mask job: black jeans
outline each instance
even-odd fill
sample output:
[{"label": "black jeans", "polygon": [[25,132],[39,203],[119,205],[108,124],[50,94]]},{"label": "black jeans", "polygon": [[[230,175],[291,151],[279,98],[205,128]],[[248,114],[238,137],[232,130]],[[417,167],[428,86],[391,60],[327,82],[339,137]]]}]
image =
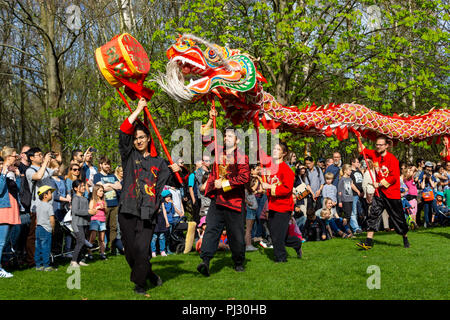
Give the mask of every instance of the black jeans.
[{"label": "black jeans", "polygon": [[82,249],[85,249],[86,232],[87,226],[77,226],[79,232],[75,232],[76,238],[76,243],[72,257],[72,261],[74,261],[78,263],[80,262],[83,256],[83,252]]},{"label": "black jeans", "polygon": [[268,220],[268,225],[272,241],[274,252],[275,261],[286,261],[287,257],[285,246],[292,247],[297,251],[299,250],[302,244],[301,240],[297,237],[288,235],[289,221],[291,216],[290,212],[281,213],[270,210]]},{"label": "black jeans", "polygon": [[119,212],[119,221],[121,233],[121,238],[124,245],[126,259],[131,269],[130,280],[141,287],[146,287],[147,280],[152,273],[152,267],[149,254],[151,241],[155,226],[150,220],[142,220],[140,217],[129,214]]},{"label": "black jeans", "polygon": [[210,208],[206,217],[206,229],[203,237],[200,256],[205,262],[211,260],[217,250],[221,235],[224,227],[226,228],[228,243],[229,244],[235,266],[243,265],[245,260],[245,237],[243,211],[239,212],[220,205],[216,205],[215,200],[211,200]]},{"label": "black jeans", "polygon": [[374,195],[371,208],[370,209],[367,221],[368,227],[368,231],[378,231],[378,225],[379,227],[383,211],[386,210],[396,232],[401,235],[406,235],[408,231],[408,227],[403,209],[402,203],[400,199],[390,199],[385,196],[383,192],[379,192],[379,196]]}]

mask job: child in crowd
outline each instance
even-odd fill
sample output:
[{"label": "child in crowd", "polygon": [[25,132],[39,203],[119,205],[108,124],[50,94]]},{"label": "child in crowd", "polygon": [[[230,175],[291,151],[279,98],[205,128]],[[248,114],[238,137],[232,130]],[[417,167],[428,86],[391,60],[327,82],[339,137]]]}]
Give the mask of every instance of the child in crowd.
[{"label": "child in crowd", "polygon": [[36,204],[36,221],[37,225],[36,229],[35,252],[35,258],[36,270],[41,271],[56,271],[57,269],[50,266],[50,256],[52,237],[52,232],[55,226],[55,219],[52,204],[49,203],[52,198],[52,194],[55,189],[47,185],[39,187],[38,192],[39,200]]},{"label": "child in crowd", "polygon": [[86,234],[85,229],[90,223],[90,219],[89,204],[88,200],[84,195],[86,191],[86,183],[80,180],[75,180],[72,184],[73,192],[71,212],[72,214],[72,227],[74,232],[76,236],[76,243],[73,254],[72,260],[70,265],[73,267],[88,266],[84,261],[81,261],[82,256],[81,252],[84,246],[92,247],[92,244],[86,241]]},{"label": "child in crowd", "polygon": [[325,225],[327,233],[326,235],[327,239],[331,239],[333,234],[330,226],[330,222],[332,219],[331,210],[323,208],[320,213],[320,218],[323,222]]},{"label": "child in crowd", "polygon": [[196,251],[200,253],[200,251],[202,243],[203,236],[206,228],[206,216],[204,216],[200,219],[199,224],[197,230],[198,235],[198,239],[196,243]]},{"label": "child in crowd", "polygon": [[321,219],[317,217],[313,208],[309,208],[307,214],[307,219],[304,226],[304,235],[307,241],[317,241],[326,240],[327,238],[326,233],[327,233],[325,224],[324,223]]},{"label": "child in crowd", "polygon": [[159,249],[161,256],[167,256],[165,249],[165,245],[166,243],[165,238],[165,234],[170,226],[167,216],[167,213],[165,209],[165,204],[168,203],[169,197],[172,197],[166,194],[165,190],[160,194],[164,199],[160,209],[156,214],[156,224],[152,238],[151,245],[152,257],[156,257],[156,241],[159,240]]},{"label": "child in crowd", "polygon": [[230,250],[228,242],[227,233],[225,229],[222,232],[218,246],[218,250]]},{"label": "child in crowd", "polygon": [[411,217],[413,220],[415,224],[416,222],[417,206],[418,205],[417,201],[418,191],[417,186],[415,182],[414,177],[417,171],[418,170],[414,167],[409,166],[406,170],[403,170],[402,173],[401,180],[405,186],[406,190],[408,190],[407,194],[405,194],[405,198],[409,203],[411,207],[410,209],[411,215]]},{"label": "child in crowd", "polygon": [[246,217],[245,241],[246,247],[246,251],[255,251],[258,249],[252,245],[251,240],[251,234],[254,223],[256,218],[256,214],[258,210],[258,205],[256,197],[256,189],[259,185],[259,179],[252,177],[249,184],[245,188]]},{"label": "child in crowd", "polygon": [[341,170],[341,178],[340,178],[337,190],[338,192],[338,197],[339,207],[343,209],[343,224],[345,225],[350,222],[352,212],[353,200],[353,191],[352,184],[353,186],[353,181],[350,176],[352,172],[351,165],[347,164],[344,164]]},{"label": "child in crowd", "polygon": [[332,211],[333,209],[333,214],[337,212],[336,211],[335,207],[337,203],[337,190],[336,186],[332,183],[334,179],[334,174],[330,172],[325,173],[325,179],[326,183],[323,188],[322,190],[322,194],[323,198],[328,198],[332,200],[333,202],[333,206]]},{"label": "child in crowd", "polygon": [[167,254],[172,254],[172,253],[169,248],[169,246],[170,234],[175,226],[174,219],[175,209],[172,197],[172,193],[167,189],[162,191],[162,196],[164,200],[163,204],[161,207],[163,211],[165,211],[169,225],[168,229],[165,234],[165,239],[167,239],[166,244],[166,248]]},{"label": "child in crowd", "polygon": [[330,228],[333,233],[329,233],[332,235],[334,234],[339,236],[343,238],[352,238],[354,237],[348,224],[343,225],[343,219],[336,213],[338,212],[333,212],[332,209],[334,206],[334,202],[333,200],[329,198],[325,198],[324,201],[324,205],[323,209],[320,209],[316,212],[316,216],[321,217],[321,213],[324,208],[325,209],[330,211],[330,217],[327,222],[328,222]]},{"label": "child in crowd", "polygon": [[437,212],[435,216],[435,221],[443,226],[447,226],[450,222],[450,211],[448,207],[446,205],[444,201],[444,193],[440,191],[436,193],[436,196]]},{"label": "child in crowd", "polygon": [[299,228],[294,217],[291,217],[288,230],[288,236],[294,236],[298,238],[303,242],[305,242],[305,241]]},{"label": "child in crowd", "polygon": [[[104,188],[101,184],[97,184],[93,186],[92,198],[89,203],[89,213],[92,215],[89,229],[90,233],[89,241],[92,245],[98,234],[100,250],[100,258],[103,260],[107,260],[105,253],[105,243],[106,221],[106,205]],[[88,250],[88,257],[92,259],[91,250]]]},{"label": "child in crowd", "polygon": [[259,217],[262,227],[265,232],[264,233],[264,239],[259,242],[259,245],[264,248],[273,248],[272,241],[270,234],[270,231],[268,227],[268,201],[265,201],[265,202],[261,211],[260,217]]},{"label": "child in crowd", "polygon": [[201,185],[199,189],[199,197],[201,204],[199,215],[202,217],[207,215],[210,205],[211,200],[210,198],[205,196],[204,194],[205,186],[206,188],[206,183],[209,177],[209,172],[205,172],[202,177]]}]

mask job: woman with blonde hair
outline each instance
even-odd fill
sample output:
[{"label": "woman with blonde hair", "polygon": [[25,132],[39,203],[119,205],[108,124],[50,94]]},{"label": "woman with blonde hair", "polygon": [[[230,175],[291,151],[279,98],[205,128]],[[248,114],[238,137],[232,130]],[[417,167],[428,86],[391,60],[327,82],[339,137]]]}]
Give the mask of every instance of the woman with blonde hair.
[{"label": "woman with blonde hair", "polygon": [[1,151],[1,156],[4,160],[3,164],[0,168],[0,278],[10,278],[14,276],[1,267],[1,257],[12,225],[17,225],[21,223],[19,212],[19,206],[18,199],[20,184],[20,174],[18,168],[15,164],[18,159],[15,149],[8,147],[4,147]]}]

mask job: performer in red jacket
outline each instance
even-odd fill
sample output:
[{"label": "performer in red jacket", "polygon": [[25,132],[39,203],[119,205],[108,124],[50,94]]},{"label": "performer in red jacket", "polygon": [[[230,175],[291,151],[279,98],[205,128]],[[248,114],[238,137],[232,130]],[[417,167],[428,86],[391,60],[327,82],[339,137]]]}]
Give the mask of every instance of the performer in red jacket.
[{"label": "performer in red jacket", "polygon": [[[208,213],[206,217],[206,229],[203,238],[200,257],[203,261],[198,265],[197,270],[205,276],[209,276],[209,264],[217,249],[224,226],[227,232],[229,246],[232,253],[232,259],[234,263],[234,267],[236,271],[244,271],[245,251],[244,212],[243,208],[245,195],[244,185],[249,181],[250,173],[248,157],[240,152],[237,147],[239,140],[233,128],[227,128],[225,134],[224,141],[226,147],[218,146],[218,151],[219,169],[217,173],[215,165],[207,181],[204,195],[212,199]],[[213,145],[213,141],[209,138],[215,110],[211,109],[209,114],[210,118],[206,125],[202,126],[201,132],[204,144]]]},{"label": "performer in red jacket", "polygon": [[289,166],[284,160],[289,153],[288,147],[284,142],[280,142],[274,146],[272,154],[272,162],[270,168],[270,175],[267,183],[263,182],[262,187],[267,190],[269,214],[268,219],[268,225],[273,244],[274,252],[275,262],[287,262],[287,255],[285,246],[293,247],[296,250],[298,258],[302,258],[301,240],[297,237],[288,235],[289,223],[294,210],[293,189],[295,174]]},{"label": "performer in red jacket", "polygon": [[361,154],[363,150],[368,158],[372,159],[376,174],[374,186],[378,190],[378,194],[375,194],[369,213],[367,222],[368,228],[367,239],[356,244],[367,251],[373,247],[373,241],[374,231],[376,231],[380,222],[382,212],[386,210],[393,224],[395,231],[399,234],[403,236],[404,247],[409,248],[409,242],[407,237],[408,227],[402,206],[400,188],[400,173],[399,162],[394,155],[387,151],[390,144],[390,140],[383,136],[377,138],[375,146],[377,150],[370,150],[365,148],[363,144],[358,147]]}]

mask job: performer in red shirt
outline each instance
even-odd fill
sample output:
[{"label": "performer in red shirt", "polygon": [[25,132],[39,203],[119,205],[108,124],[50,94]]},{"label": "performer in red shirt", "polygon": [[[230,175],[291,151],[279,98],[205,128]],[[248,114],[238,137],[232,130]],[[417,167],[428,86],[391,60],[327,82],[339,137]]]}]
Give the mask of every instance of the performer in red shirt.
[{"label": "performer in red shirt", "polygon": [[386,210],[393,224],[395,231],[399,234],[403,236],[404,247],[409,248],[409,242],[407,237],[408,227],[402,206],[400,190],[400,173],[399,162],[394,155],[387,151],[391,141],[385,137],[378,137],[376,141],[376,150],[368,150],[362,145],[359,146],[359,152],[362,153],[363,149],[367,157],[372,159],[376,174],[374,186],[379,192],[375,195],[369,212],[367,221],[368,227],[367,240],[357,243],[358,246],[366,250],[372,249],[373,244],[373,236],[378,227],[383,211]]},{"label": "performer in red shirt", "polygon": [[[219,166],[219,172],[217,172],[215,164],[207,181],[204,193],[208,197],[212,199],[208,213],[206,217],[206,229],[203,238],[200,255],[202,262],[197,266],[197,270],[205,276],[209,276],[209,264],[215,253],[218,247],[224,226],[226,227],[229,246],[232,253],[232,258],[235,270],[240,272],[244,271],[245,251],[244,211],[243,209],[245,193],[245,184],[249,182],[250,174],[248,157],[240,152],[237,147],[239,140],[233,128],[227,128],[224,136],[225,147],[221,146],[217,147]],[[209,121],[202,127],[201,132],[203,139],[203,143],[213,147],[213,140],[209,139],[211,132],[211,128],[216,111],[211,108],[209,116]]]},{"label": "performer in red shirt", "polygon": [[270,168],[270,175],[267,183],[263,182],[262,186],[267,192],[269,213],[268,220],[268,225],[273,244],[274,252],[275,262],[287,262],[287,255],[285,246],[293,247],[297,254],[298,258],[302,258],[301,240],[297,237],[288,235],[289,223],[294,209],[293,190],[295,175],[291,168],[284,160],[289,153],[288,147],[284,142],[280,142],[274,146],[272,154],[272,162]]}]

